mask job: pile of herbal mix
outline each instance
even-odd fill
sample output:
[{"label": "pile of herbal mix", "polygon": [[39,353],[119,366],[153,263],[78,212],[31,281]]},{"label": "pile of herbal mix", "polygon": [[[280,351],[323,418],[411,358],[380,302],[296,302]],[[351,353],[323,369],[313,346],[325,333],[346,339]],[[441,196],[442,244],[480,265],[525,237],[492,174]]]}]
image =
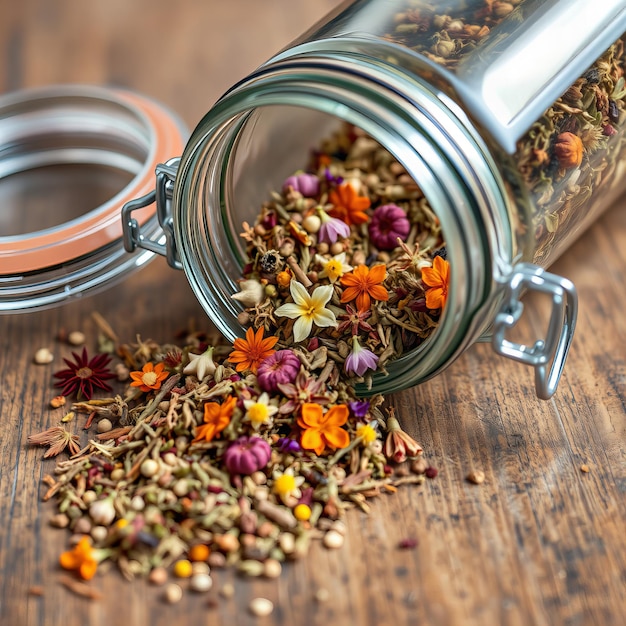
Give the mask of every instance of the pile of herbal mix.
[{"label": "pile of herbal mix", "polygon": [[[318,537],[326,548],[341,548],[347,530],[344,513],[353,506],[368,511],[368,499],[437,474],[422,457],[422,447],[405,432],[381,395],[355,396],[355,382],[369,383],[374,372],[384,372],[386,363],[423,342],[435,330],[447,296],[449,268],[438,222],[419,188],[388,152],[358,130],[345,126],[316,150],[306,171],[295,172],[261,207],[255,224],[242,224],[249,260],[239,281],[240,321],[247,332],[232,345],[204,332],[187,332],[171,345],[143,339],[124,343],[102,316],[93,315],[99,329],[96,353],[88,351],[80,331],[62,336],[68,345],[64,366],[53,377],[60,394],[51,400],[51,428],[29,436],[29,444],[47,446],[46,457],[59,455],[53,475],[46,476],[45,500],[53,499],[57,508],[50,523],[72,532],[67,550],[60,550],[60,567],[70,571],[68,586],[90,595],[83,582],[92,579],[103,561],[114,562],[126,578],[142,576],[166,586],[168,601],[180,599],[183,587],[202,592],[212,588],[211,569],[230,566],[250,576],[279,577],[283,560],[306,556],[311,540]],[[49,354],[37,353],[35,361],[46,362]]]}]

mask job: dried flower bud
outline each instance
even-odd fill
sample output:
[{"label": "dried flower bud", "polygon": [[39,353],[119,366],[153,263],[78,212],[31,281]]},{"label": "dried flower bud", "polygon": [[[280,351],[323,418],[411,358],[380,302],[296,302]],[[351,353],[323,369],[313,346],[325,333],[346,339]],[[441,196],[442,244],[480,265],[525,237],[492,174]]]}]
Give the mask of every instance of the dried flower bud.
[{"label": "dried flower bud", "polygon": [[96,524],[104,526],[109,526],[113,521],[115,519],[116,513],[113,502],[113,498],[110,497],[92,502],[89,508],[89,515]]},{"label": "dried flower bud", "polygon": [[560,166],[566,168],[577,167],[581,165],[583,153],[583,145],[581,139],[576,135],[570,132],[565,132],[558,135],[554,148]]},{"label": "dried flower bud", "polygon": [[422,452],[422,448],[412,437],[402,430],[398,421],[395,417],[390,416],[387,421],[388,436],[385,442],[384,451],[386,457],[398,463],[402,463],[409,457],[414,457],[418,455]]},{"label": "dried flower bud", "polygon": [[454,54],[456,47],[456,45],[453,41],[441,39],[431,47],[434,53],[444,58],[447,58]]},{"label": "dried flower bud", "polygon": [[264,286],[256,280],[252,279],[244,280],[239,283],[240,291],[236,294],[232,295],[233,299],[237,300],[247,307],[253,307],[261,303],[265,296]]},{"label": "dried flower bud", "polygon": [[256,436],[242,436],[230,445],[224,454],[223,460],[226,467],[231,475],[249,475],[265,467],[269,461],[271,454],[271,449],[268,443],[260,437]]},{"label": "dried flower bud", "polygon": [[317,195],[319,191],[319,181],[318,177],[312,174],[303,173],[291,176],[286,179],[283,184],[283,191],[286,192],[290,188],[306,197],[313,197]]}]

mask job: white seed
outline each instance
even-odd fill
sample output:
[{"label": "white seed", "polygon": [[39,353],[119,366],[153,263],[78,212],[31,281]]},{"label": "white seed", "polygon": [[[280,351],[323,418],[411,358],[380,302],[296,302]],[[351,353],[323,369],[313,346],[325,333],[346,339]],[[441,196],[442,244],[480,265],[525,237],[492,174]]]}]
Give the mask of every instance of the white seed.
[{"label": "white seed", "polygon": [[169,583],[165,589],[165,599],[169,604],[173,604],[178,603],[182,598],[183,592],[182,588],[178,584],[174,583]]},{"label": "white seed", "polygon": [[331,530],[333,530],[345,537],[347,533],[347,528],[345,522],[342,520],[337,520],[333,522],[331,526]]},{"label": "white seed", "polygon": [[115,468],[111,473],[111,480],[115,482],[118,482],[125,478],[126,472],[123,468]]},{"label": "white seed", "polygon": [[189,490],[189,486],[188,481],[184,479],[179,479],[173,486],[172,490],[177,497],[182,497],[188,494]]},{"label": "white seed", "polygon": [[153,459],[147,459],[143,461],[140,469],[141,473],[144,477],[148,478],[152,477],[156,475],[159,469],[159,465],[157,461]]},{"label": "white seed", "polygon": [[208,563],[203,561],[193,561],[192,564],[192,575],[205,574],[210,574],[210,567]]},{"label": "white seed", "polygon": [[234,596],[235,590],[234,586],[230,583],[225,583],[221,589],[220,591],[220,595],[225,598],[228,599],[233,597]]},{"label": "white seed", "polygon": [[107,538],[108,534],[108,529],[103,526],[94,526],[91,530],[90,534],[94,541],[94,542],[99,543],[103,542]]},{"label": "white seed", "polygon": [[285,554],[292,554],[295,548],[295,538],[293,534],[289,533],[284,533],[279,536],[279,544],[281,548]]},{"label": "white seed", "polygon": [[320,588],[315,592],[314,596],[316,601],[320,603],[323,603],[328,601],[330,597],[330,592],[325,588]]},{"label": "white seed", "polygon": [[86,339],[85,334],[80,331],[73,331],[68,334],[67,339],[68,343],[75,346],[79,346],[84,344]]},{"label": "white seed", "polygon": [[320,230],[321,226],[321,220],[318,216],[313,214],[308,216],[303,220],[302,225],[305,230],[310,233],[316,233]]},{"label": "white seed", "polygon": [[272,558],[268,558],[264,563],[264,568],[263,575],[268,578],[279,578],[282,572],[282,567],[281,563],[277,560]]},{"label": "white seed", "polygon": [[163,567],[155,567],[150,573],[148,577],[149,582],[154,585],[160,586],[166,583],[168,578],[167,570]]},{"label": "white seed", "polygon": [[270,615],[273,611],[274,606],[272,602],[268,599],[260,597],[256,597],[251,601],[249,606],[250,612],[254,615],[258,617],[265,617]]},{"label": "white seed", "polygon": [[342,547],[344,542],[344,538],[342,534],[335,530],[329,530],[324,536],[323,540],[323,544],[326,548],[331,549],[338,549]]},{"label": "white seed", "polygon": [[176,466],[178,462],[178,458],[177,455],[171,452],[167,452],[163,457],[163,459],[164,463],[172,467]]},{"label": "white seed", "polygon": [[192,576],[189,582],[190,589],[196,592],[206,592],[210,590],[213,585],[213,581],[209,574],[201,573],[192,575]]},{"label": "white seed", "polygon": [[100,433],[105,433],[111,431],[113,427],[112,423],[109,419],[105,418],[103,418],[98,422],[97,427],[97,432]]},{"label": "white seed", "polygon": [[86,491],[85,491],[82,497],[83,502],[88,505],[95,501],[97,498],[97,494],[92,490],[88,490]]},{"label": "white seed", "polygon": [[47,348],[42,348],[37,350],[34,356],[34,362],[37,364],[47,364],[53,361],[54,358],[52,352]]},{"label": "white seed", "polygon": [[57,528],[66,528],[69,524],[70,521],[68,516],[64,513],[60,513],[55,515],[50,518],[50,525]]},{"label": "white seed", "polygon": [[135,495],[132,499],[130,504],[131,508],[135,511],[143,511],[145,507],[145,502],[142,496],[139,495]]}]

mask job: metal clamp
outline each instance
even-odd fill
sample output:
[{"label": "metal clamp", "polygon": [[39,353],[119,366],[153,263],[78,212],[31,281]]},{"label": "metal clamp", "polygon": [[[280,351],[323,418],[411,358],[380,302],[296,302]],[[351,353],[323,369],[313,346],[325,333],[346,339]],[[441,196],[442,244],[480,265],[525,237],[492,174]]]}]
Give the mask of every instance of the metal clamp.
[{"label": "metal clamp", "polygon": [[[180,158],[174,158],[156,166],[156,183],[155,190],[141,197],[126,203],[122,209],[123,237],[124,247],[127,252],[134,252],[138,247],[166,257],[168,264],[176,269],[183,269],[176,248],[171,210],[171,201],[175,179]],[[165,236],[157,240],[147,239],[141,231],[141,227],[136,219],[131,216],[134,211],[153,204],[156,200],[156,216]]]},{"label": "metal clamp", "polygon": [[[506,286],[506,299],[495,319],[492,340],[493,347],[497,353],[523,363],[533,366],[535,370],[535,384],[537,396],[542,399],[549,399],[556,390],[573,336],[577,314],[577,292],[572,282],[558,275],[552,274],[533,264],[522,263],[515,266]],[[534,291],[552,295],[552,310],[545,340],[538,340],[532,347],[512,342],[505,338],[506,331],[514,326],[521,317],[523,306],[519,299],[523,291]]]}]

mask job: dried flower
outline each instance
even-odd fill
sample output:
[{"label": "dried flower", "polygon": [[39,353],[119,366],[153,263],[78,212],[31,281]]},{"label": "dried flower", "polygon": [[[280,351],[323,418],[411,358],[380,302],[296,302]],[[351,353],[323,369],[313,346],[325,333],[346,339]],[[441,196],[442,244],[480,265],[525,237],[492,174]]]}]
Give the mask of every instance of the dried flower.
[{"label": "dried flower", "polygon": [[329,216],[327,212],[318,206],[317,211],[321,223],[318,233],[318,242],[335,243],[339,238],[344,239],[350,237],[350,228],[347,223],[338,218]]},{"label": "dried flower", "polygon": [[444,309],[447,300],[450,276],[449,273],[449,262],[440,256],[436,256],[433,260],[433,265],[430,269],[426,267],[422,269],[422,281],[429,287],[426,291],[426,306],[430,309]]},{"label": "dried flower", "polygon": [[271,423],[272,416],[277,413],[278,409],[276,406],[270,404],[270,399],[268,393],[264,392],[255,400],[249,399],[244,400],[244,406],[246,410],[244,420],[249,421],[254,429],[257,430],[263,425]]},{"label": "dried flower", "polygon": [[168,372],[164,371],[164,363],[160,362],[155,365],[151,362],[147,362],[143,367],[141,371],[130,372],[130,376],[133,382],[130,383],[131,387],[139,387],[141,391],[148,393],[152,390],[159,390],[163,381],[169,376]]},{"label": "dried flower", "polygon": [[116,511],[114,505],[114,495],[103,499],[96,500],[89,505],[89,514],[92,520],[98,525],[109,526],[114,520],[116,516]]},{"label": "dried flower", "polygon": [[194,442],[210,441],[229,424],[237,402],[236,397],[228,396],[222,404],[214,402],[207,402],[204,406],[204,424],[196,427]]},{"label": "dried flower", "polygon": [[298,415],[303,404],[308,403],[316,403],[322,405],[329,403],[329,397],[324,393],[324,384],[320,381],[307,375],[304,369],[301,369],[296,378],[294,384],[278,384],[279,389],[288,400],[280,406],[279,412],[284,415],[291,414]]},{"label": "dried flower", "polygon": [[277,343],[278,337],[273,337],[263,338],[264,332],[264,328],[260,327],[255,334],[252,328],[247,329],[245,339],[239,338],[235,339],[234,346],[235,349],[231,352],[228,358],[229,361],[236,364],[236,370],[240,372],[242,371],[249,370],[256,374],[259,364],[265,359],[274,354],[273,346]]},{"label": "dried flower", "polygon": [[358,418],[364,418],[368,414],[370,406],[370,402],[367,400],[358,400],[349,402],[348,406],[353,415]]},{"label": "dried flower", "polygon": [[388,433],[384,448],[384,452],[386,457],[398,463],[403,463],[409,457],[414,457],[418,455],[422,452],[422,448],[412,437],[402,430],[398,421],[392,414],[387,421],[387,427]]},{"label": "dried flower", "polygon": [[356,436],[362,440],[363,444],[367,445],[373,442],[377,439],[377,432],[370,424],[364,424],[357,427],[356,432]]},{"label": "dried flower", "polygon": [[79,441],[79,437],[71,433],[61,426],[54,426],[42,432],[28,436],[28,443],[32,445],[38,445],[49,446],[49,450],[44,454],[44,458],[49,458],[57,455],[67,448],[68,448],[71,455],[77,454],[80,450]]},{"label": "dried flower", "polygon": [[334,205],[330,212],[331,216],[336,217],[340,219],[350,226],[365,223],[370,219],[364,211],[369,208],[371,203],[369,198],[364,196],[359,196],[353,186],[348,183],[343,183],[329,193],[329,202]]},{"label": "dried flower", "polygon": [[288,437],[283,437],[277,441],[276,445],[278,450],[286,454],[292,454],[297,453],[301,451],[301,447],[299,443],[295,440]]},{"label": "dried flower", "polygon": [[289,177],[283,182],[283,192],[287,192],[290,188],[306,197],[315,197],[319,192],[319,180],[316,175],[305,173],[300,173]]},{"label": "dried flower", "polygon": [[566,168],[578,167],[582,164],[583,150],[583,144],[580,138],[576,135],[570,132],[565,132],[558,135],[554,147],[555,153],[561,167]]},{"label": "dried flower", "polygon": [[337,320],[341,320],[337,328],[338,332],[343,333],[350,328],[352,335],[356,335],[360,330],[367,333],[376,331],[368,322],[364,321],[371,316],[371,310],[361,310],[353,308],[350,304],[346,304],[346,313],[339,316]]},{"label": "dried flower", "polygon": [[60,564],[64,569],[77,571],[81,578],[85,580],[90,580],[95,575],[98,564],[96,553],[90,542],[89,537],[83,536],[72,550],[68,551],[62,553],[59,560]]},{"label": "dried flower", "polygon": [[303,476],[294,476],[293,469],[289,468],[283,473],[276,473],[274,477],[272,489],[280,498],[284,500],[289,498],[289,497],[297,499],[301,497],[300,487],[305,480]]},{"label": "dried flower", "polygon": [[325,414],[319,404],[307,403],[302,406],[301,415],[298,419],[298,424],[303,430],[301,441],[301,445],[304,449],[313,450],[319,457],[327,446],[336,449],[346,448],[350,442],[348,432],[341,428],[347,421],[349,414],[348,407],[344,404],[333,406]]},{"label": "dried flower", "polygon": [[72,351],[74,362],[67,359],[63,359],[68,368],[55,373],[54,377],[60,380],[55,386],[62,388],[62,395],[67,396],[75,392],[78,399],[84,398],[91,399],[95,390],[109,391],[113,389],[103,381],[114,378],[114,374],[108,370],[107,366],[111,362],[111,357],[105,354],[98,354],[90,359],[85,347],[80,355]]},{"label": "dried flower", "polygon": [[321,278],[327,277],[331,283],[334,283],[346,273],[352,271],[353,267],[346,263],[346,253],[343,252],[328,259],[321,255],[316,254],[315,259],[316,263],[322,266],[322,271],[317,275]]},{"label": "dried flower", "polygon": [[296,280],[292,280],[290,284],[290,292],[294,302],[285,304],[276,309],[275,315],[279,317],[283,316],[293,319],[297,318],[293,328],[294,342],[300,342],[307,338],[311,331],[313,323],[320,327],[336,326],[337,322],[333,312],[325,308],[333,294],[333,285],[319,286],[310,295],[304,286]]},{"label": "dried flower", "polygon": [[347,288],[342,292],[341,303],[347,303],[356,299],[356,304],[359,310],[369,310],[372,298],[379,301],[387,301],[389,297],[387,289],[381,285],[386,276],[386,269],[385,265],[380,264],[369,268],[365,265],[359,265],[351,273],[347,274],[341,278],[341,283]]},{"label": "dried flower", "polygon": [[278,385],[293,383],[297,376],[301,365],[300,360],[293,351],[287,349],[285,350],[279,350],[262,361],[257,370],[257,381],[260,387],[265,391],[274,393],[279,391]]},{"label": "dried flower", "polygon": [[223,458],[225,466],[231,475],[249,475],[264,468],[270,460],[271,454],[271,449],[269,444],[263,439],[257,436],[241,436],[227,448]]},{"label": "dried flower", "polygon": [[352,338],[352,350],[344,362],[344,371],[349,375],[353,375],[362,376],[368,369],[375,370],[379,359],[371,350],[361,347],[358,336],[354,335]]},{"label": "dried flower", "polygon": [[398,237],[402,242],[408,236],[410,229],[410,224],[405,211],[401,208],[394,204],[389,204],[377,207],[374,212],[368,228],[370,238],[374,246],[380,250],[392,250],[399,244],[397,243]]},{"label": "dried flower", "polygon": [[215,374],[216,365],[213,359],[213,353],[214,349],[211,345],[203,354],[195,354],[189,353],[189,362],[183,369],[183,374],[194,374],[201,382],[206,376]]},{"label": "dried flower", "polygon": [[263,285],[258,281],[254,279],[247,279],[239,282],[240,291],[230,297],[240,302],[247,307],[253,307],[261,303],[265,297],[265,293]]}]

